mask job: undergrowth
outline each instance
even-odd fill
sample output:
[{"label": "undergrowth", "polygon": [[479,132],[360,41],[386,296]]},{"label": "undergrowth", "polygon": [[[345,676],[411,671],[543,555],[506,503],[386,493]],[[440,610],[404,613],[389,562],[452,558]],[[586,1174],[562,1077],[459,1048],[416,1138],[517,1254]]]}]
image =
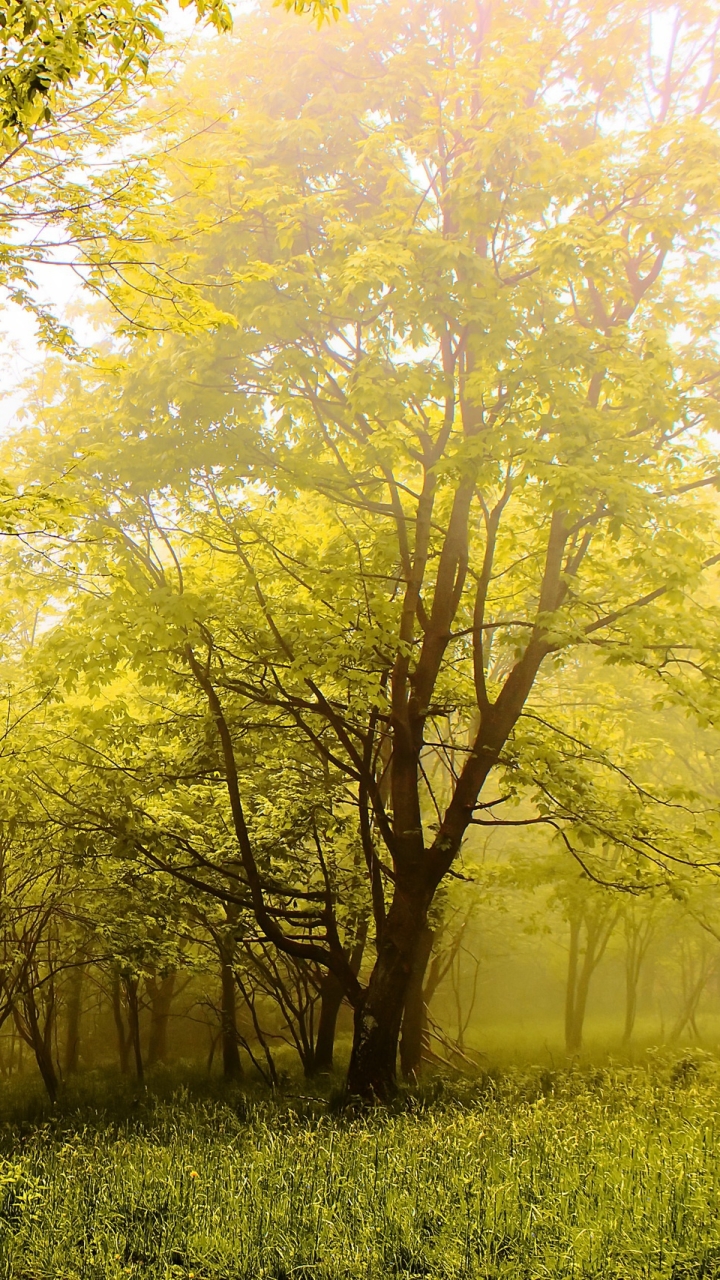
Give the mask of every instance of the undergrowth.
[{"label": "undergrowth", "polygon": [[31,1128],[28,1116],[4,1119],[0,1165],[0,1276],[36,1280],[116,1280],[130,1276],[191,1280],[383,1280],[402,1277],[491,1278],[595,1277],[604,1280],[662,1277],[671,1280],[712,1280],[720,1275],[720,1070],[714,1061],[697,1056],[644,1069],[516,1073],[464,1082],[435,1079],[424,1090],[406,1093],[390,1111],[343,1111],[309,1095],[253,1099],[239,1093],[227,1100],[194,1097],[187,1088],[172,1096],[128,1094],[124,1107],[66,1106]]}]

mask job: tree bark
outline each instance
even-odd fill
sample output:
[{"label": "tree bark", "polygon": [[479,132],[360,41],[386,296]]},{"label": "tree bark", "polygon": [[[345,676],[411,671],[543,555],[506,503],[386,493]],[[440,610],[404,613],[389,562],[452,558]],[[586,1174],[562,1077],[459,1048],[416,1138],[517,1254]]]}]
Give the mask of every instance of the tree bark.
[{"label": "tree bark", "polygon": [[57,1098],[58,1090],[58,1079],[50,1047],[41,1036],[33,1045],[36,1061],[42,1077],[50,1101],[54,1104]]},{"label": "tree bark", "polygon": [[625,959],[626,993],[623,1038],[623,1044],[628,1047],[633,1034],[637,1013],[639,981],[649,950],[655,935],[656,921],[653,915],[652,907],[638,920],[634,904],[624,913],[625,937],[626,946]]},{"label": "tree bark", "polygon": [[400,1058],[402,1074],[405,1080],[415,1082],[419,1075],[423,1051],[428,1045],[427,1006],[425,998],[424,984],[425,974],[434,941],[434,931],[427,926],[422,931],[418,942],[414,965],[408,986],[402,1024],[402,1032],[400,1044]]},{"label": "tree bark", "polygon": [[332,1071],[334,1059],[334,1046],[337,1020],[344,996],[344,990],[338,978],[330,971],[322,979],[320,1013],[314,1051],[313,1073],[326,1073]]},{"label": "tree bark", "polygon": [[166,1062],[167,1056],[168,1024],[177,975],[173,970],[159,979],[146,979],[146,988],[151,1000],[149,1037],[147,1059],[147,1067]]},{"label": "tree bark", "polygon": [[419,892],[405,886],[398,879],[379,945],[376,962],[364,995],[355,1008],[353,1044],[346,1085],[347,1093],[371,1101],[387,1101],[395,1092],[398,1043],[403,1012],[418,947],[427,923],[427,910],[431,895]]}]

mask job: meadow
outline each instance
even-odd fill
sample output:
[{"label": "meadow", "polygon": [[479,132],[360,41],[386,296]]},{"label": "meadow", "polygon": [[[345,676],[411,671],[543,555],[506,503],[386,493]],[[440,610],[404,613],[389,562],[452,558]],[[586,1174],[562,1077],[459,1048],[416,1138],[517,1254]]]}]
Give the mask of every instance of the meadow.
[{"label": "meadow", "polygon": [[670,1280],[709,1280],[720,1273],[720,1070],[714,1059],[696,1055],[669,1063],[554,1073],[541,1069],[450,1083],[437,1079],[422,1091],[404,1094],[390,1111],[348,1112],[312,1096],[197,1098],[185,1088],[165,1098],[151,1092],[119,1100],[114,1114],[86,1105],[46,1114],[7,1115],[0,1129],[0,1276],[21,1280],[113,1280],[128,1276],[196,1280],[373,1280],[388,1277],[488,1278],[595,1277],[603,1280],[666,1277]]}]

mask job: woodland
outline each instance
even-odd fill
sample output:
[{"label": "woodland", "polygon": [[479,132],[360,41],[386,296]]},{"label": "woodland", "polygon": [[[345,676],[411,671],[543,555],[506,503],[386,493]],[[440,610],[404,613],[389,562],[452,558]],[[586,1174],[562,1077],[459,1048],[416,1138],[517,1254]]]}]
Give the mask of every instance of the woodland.
[{"label": "woodland", "polygon": [[[490,1276],[720,1276],[717,1067],[720,1044],[720,466],[720,130],[720,11],[706,0],[364,0],[235,5],[219,0],[5,0],[0,17],[0,281],[5,332],[32,318],[34,353],[0,451],[0,1275],[273,1277]],[[72,306],[52,283],[72,279]]]}]

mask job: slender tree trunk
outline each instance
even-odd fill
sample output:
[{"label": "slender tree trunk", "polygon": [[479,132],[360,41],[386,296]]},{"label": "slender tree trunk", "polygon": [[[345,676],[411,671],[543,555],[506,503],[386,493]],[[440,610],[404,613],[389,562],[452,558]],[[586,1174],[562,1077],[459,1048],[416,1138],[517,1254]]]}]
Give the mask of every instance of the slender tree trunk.
[{"label": "slender tree trunk", "polygon": [[40,1071],[50,1101],[54,1104],[57,1098],[58,1090],[58,1079],[51,1051],[40,1035],[38,1041],[34,1040],[32,1045],[38,1067]]},{"label": "slender tree trunk", "polygon": [[329,972],[323,978],[321,986],[320,1014],[314,1052],[313,1073],[323,1073],[332,1071],[334,1056],[334,1046],[337,1020],[344,996],[343,987],[335,975]]},{"label": "slender tree trunk", "polygon": [[635,1024],[637,1013],[637,983],[631,980],[630,974],[627,974],[626,993],[625,1014],[623,1036],[623,1044],[628,1045],[631,1040]]},{"label": "slender tree trunk", "polygon": [[126,1028],[123,1016],[121,982],[118,974],[113,974],[111,1001],[114,1021],[116,1029],[119,1062],[122,1075],[128,1074],[131,1038]]},{"label": "slender tree trunk", "polygon": [[52,1052],[52,1036],[54,1009],[52,1005],[47,1012],[44,1028],[41,1028],[36,1001],[32,990],[22,1000],[25,1026],[24,1030],[18,1015],[16,1018],[16,1024],[20,1033],[31,1046],[50,1101],[54,1104],[57,1099],[59,1083]]},{"label": "slender tree trunk", "polygon": [[626,993],[623,1043],[626,1047],[631,1041],[636,1021],[640,978],[656,931],[657,922],[651,910],[638,922],[635,913],[636,909],[634,903],[624,915],[626,951],[625,957]]},{"label": "slender tree trunk", "polygon": [[177,977],[176,971],[172,971],[161,978],[146,982],[146,987],[151,1001],[149,1038],[147,1060],[148,1067],[165,1062],[167,1058],[167,1047],[169,1018]]},{"label": "slender tree trunk", "polygon": [[9,1043],[9,1052],[7,1058],[4,1060],[3,1073],[8,1079],[12,1076],[15,1064],[15,1050],[17,1038],[17,1031],[13,1022],[10,1026],[8,1035]]},{"label": "slender tree trunk", "polygon": [[594,968],[595,950],[594,945],[588,940],[588,948],[580,972],[575,992],[573,1012],[566,1041],[566,1046],[568,1053],[578,1053],[582,1046],[584,1025],[591,978]]},{"label": "slender tree trunk", "polygon": [[80,1027],[82,1008],[82,994],[84,978],[84,970],[82,958],[78,956],[77,963],[70,973],[67,1009],[67,1019],[63,1069],[65,1076],[69,1076],[77,1072],[79,1063],[80,1039]]},{"label": "slender tree trunk", "polygon": [[240,976],[237,972],[235,976],[237,984],[251,1017],[256,1036],[264,1055],[268,1069],[268,1074],[266,1075],[246,1041],[245,1046],[251,1060],[263,1078],[270,1083],[274,1089],[278,1083],[278,1076],[269,1043],[260,1023],[255,1006],[255,996],[252,990],[245,986]]},{"label": "slender tree trunk", "polygon": [[565,1009],[565,1044],[568,1052],[575,1052],[574,1043],[576,1032],[576,1024],[575,1009],[579,952],[580,930],[581,926],[579,918],[570,918],[570,943],[566,986]]},{"label": "slender tree trunk", "polygon": [[408,986],[402,1024],[402,1032],[400,1044],[400,1059],[403,1078],[409,1081],[416,1081],[420,1072],[423,1050],[428,1047],[427,1006],[425,998],[424,982],[427,965],[430,957],[434,940],[434,931],[426,925],[419,938],[412,972]]},{"label": "slender tree trunk", "polygon": [[700,1040],[696,1019],[698,1008],[702,997],[714,967],[708,960],[707,955],[701,955],[698,966],[691,963],[683,975],[683,1004],[670,1035],[670,1043],[678,1041],[688,1025],[696,1040]]},{"label": "slender tree trunk", "polygon": [[220,1032],[214,1033],[210,1029],[210,1040],[206,1068],[207,1074],[210,1075],[212,1069],[216,1047]]},{"label": "slender tree trunk", "polygon": [[[584,1022],[592,977],[602,958],[619,917],[619,912],[612,913],[605,911],[594,915],[581,914],[570,921],[571,932],[566,1003],[566,1047],[568,1053],[577,1053],[582,1046]],[[585,926],[585,945],[581,966],[579,960],[580,939],[583,922]]]},{"label": "slender tree trunk", "polygon": [[349,1095],[385,1102],[395,1090],[398,1044],[401,1022],[418,946],[427,925],[427,909],[431,895],[412,891],[398,880],[379,944],[376,962],[363,998],[355,1010],[354,1038],[346,1085]]},{"label": "slender tree trunk", "polygon": [[144,1068],[140,1030],[139,978],[126,978],[124,982],[128,1012],[129,1036],[134,1055],[137,1080],[144,1082]]},{"label": "slender tree trunk", "polygon": [[625,1011],[623,1035],[623,1044],[627,1046],[631,1041],[637,1014],[637,996],[643,956],[638,940],[633,938],[628,944],[628,951],[626,957],[626,988]]},{"label": "slender tree trunk", "polygon": [[235,950],[235,939],[222,939],[219,944],[219,950],[221,966],[221,1039],[223,1074],[227,1080],[239,1079],[243,1074],[239,1050],[237,1023],[236,998],[236,989],[233,965]]}]

